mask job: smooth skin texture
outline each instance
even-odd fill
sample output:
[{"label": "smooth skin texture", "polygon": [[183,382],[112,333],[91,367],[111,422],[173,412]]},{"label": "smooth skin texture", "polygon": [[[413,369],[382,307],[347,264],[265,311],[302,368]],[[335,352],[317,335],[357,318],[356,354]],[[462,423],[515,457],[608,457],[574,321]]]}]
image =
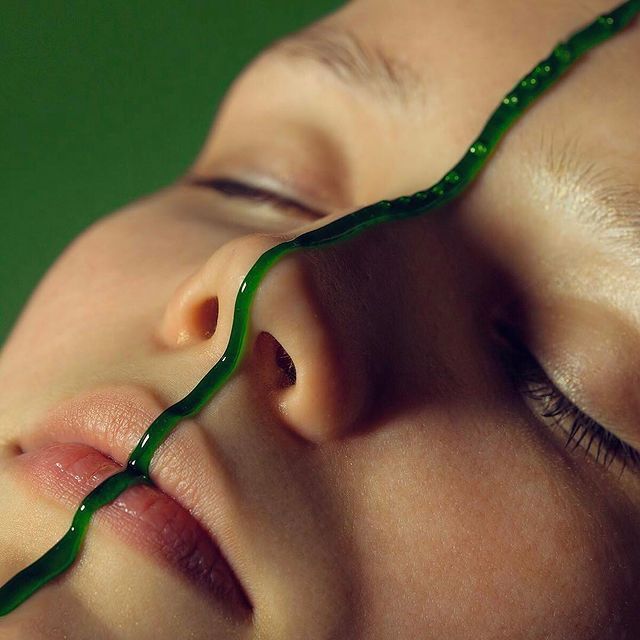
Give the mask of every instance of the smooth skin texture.
[{"label": "smooth skin texture", "polygon": [[[207,468],[207,450],[224,461],[232,498],[227,520],[242,567],[235,567],[254,604],[253,619],[240,622],[168,570],[121,543],[106,526],[92,526],[79,566],[0,622],[7,637],[176,638],[635,638],[640,631],[639,474],[615,462],[608,470],[581,449],[565,449],[563,430],[546,424],[516,389],[504,365],[496,321],[515,323],[545,370],[575,403],[632,446],[640,447],[637,371],[640,360],[637,220],[640,182],[640,88],[632,81],[640,54],[638,24],[595,50],[514,127],[472,190],[438,214],[375,228],[341,246],[289,256],[268,274],[254,304],[251,349],[240,371],[196,420],[181,425],[160,450],[151,472],[164,466],[198,502],[197,516],[204,522],[217,520],[212,484],[221,471]],[[0,358],[0,510],[0,580],[4,581],[45,549],[65,529],[72,513],[33,491],[17,471],[16,460],[44,416],[66,401],[108,389],[144,388],[165,406],[185,395],[217,359],[226,344],[237,287],[259,254],[277,242],[370,202],[416,191],[434,182],[458,160],[504,93],[563,37],[614,6],[608,3],[449,3],[355,0],[311,29],[305,41],[282,41],[258,58],[233,85],[198,159],[183,180],[100,221],[73,243],[44,279],[10,336]],[[221,194],[193,183],[193,177],[239,179],[303,202],[324,217]],[[345,61],[333,66],[308,59],[310,49],[345,44],[345,32],[358,39],[368,61],[386,59],[380,79],[361,64],[357,79]],[[261,332],[272,334],[296,366],[296,385],[284,386],[273,344]],[[216,297],[219,309],[215,328],[203,303]],[[172,458],[178,443],[194,455]]]}]

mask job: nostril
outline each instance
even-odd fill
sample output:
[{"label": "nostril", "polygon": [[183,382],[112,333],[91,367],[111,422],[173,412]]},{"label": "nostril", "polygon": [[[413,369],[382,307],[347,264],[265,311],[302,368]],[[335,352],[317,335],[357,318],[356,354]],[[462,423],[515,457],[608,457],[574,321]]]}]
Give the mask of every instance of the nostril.
[{"label": "nostril", "polygon": [[207,339],[213,336],[217,327],[219,308],[218,297],[213,297],[205,300],[198,306],[195,316],[196,330],[203,339]]},{"label": "nostril", "polygon": [[296,382],[296,368],[290,356],[278,341],[276,341],[276,363],[279,369],[283,372],[285,384],[282,386],[293,386]]},{"label": "nostril", "polygon": [[275,383],[278,388],[285,388],[295,385],[297,377],[296,367],[291,357],[274,336],[267,332],[261,332],[256,339],[256,351],[259,358],[262,370],[269,372],[268,376],[274,383],[274,372],[275,374]]}]

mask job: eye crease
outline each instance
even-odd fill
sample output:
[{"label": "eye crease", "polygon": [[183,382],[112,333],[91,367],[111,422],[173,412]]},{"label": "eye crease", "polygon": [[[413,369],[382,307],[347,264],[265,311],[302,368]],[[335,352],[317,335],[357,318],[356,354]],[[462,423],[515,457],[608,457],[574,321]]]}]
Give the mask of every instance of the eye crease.
[{"label": "eye crease", "polygon": [[249,184],[231,178],[190,178],[187,183],[200,187],[211,189],[228,198],[238,198],[257,203],[268,203],[286,213],[294,212],[313,219],[325,217],[326,213],[302,203],[296,199],[281,195],[271,190]]}]

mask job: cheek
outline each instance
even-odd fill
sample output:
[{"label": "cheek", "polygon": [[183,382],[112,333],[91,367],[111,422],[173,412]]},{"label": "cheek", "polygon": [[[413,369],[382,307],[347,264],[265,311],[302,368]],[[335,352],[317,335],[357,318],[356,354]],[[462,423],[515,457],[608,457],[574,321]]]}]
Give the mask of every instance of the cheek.
[{"label": "cheek", "polygon": [[630,603],[620,595],[635,593],[638,564],[632,553],[633,536],[627,531],[621,509],[603,491],[562,462],[560,457],[525,435],[527,427],[503,428],[495,426],[503,416],[484,416],[485,423],[478,423],[478,411],[452,421],[451,412],[439,415],[431,410],[427,419],[390,425],[383,436],[371,438],[350,457],[350,478],[359,485],[352,495],[358,496],[353,516],[359,541],[357,548],[367,550],[358,561],[363,570],[363,591],[372,624],[384,626],[392,618],[395,624],[386,630],[390,637],[439,637],[510,638],[592,638],[595,629],[600,629],[597,638],[617,638],[635,622],[629,619]]},{"label": "cheek", "polygon": [[63,377],[72,385],[77,381],[82,383],[121,364],[124,353],[129,364],[147,356],[153,348],[152,338],[170,296],[182,280],[196,269],[209,253],[227,239],[228,233],[194,215],[189,205],[173,193],[161,193],[146,199],[100,221],[76,239],[49,270],[34,293],[5,346],[0,363],[0,377],[4,383],[19,390],[37,383],[39,388],[49,388],[53,380]]}]

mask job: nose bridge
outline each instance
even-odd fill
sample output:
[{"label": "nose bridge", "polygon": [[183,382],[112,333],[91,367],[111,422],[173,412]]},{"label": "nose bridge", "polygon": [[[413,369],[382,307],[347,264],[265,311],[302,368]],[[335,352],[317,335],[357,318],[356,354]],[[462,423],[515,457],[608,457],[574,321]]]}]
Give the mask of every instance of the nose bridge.
[{"label": "nose bridge", "polygon": [[[282,422],[306,440],[317,443],[343,435],[356,423],[368,404],[367,391],[370,387],[362,351],[352,339],[346,345],[340,336],[345,332],[335,330],[341,315],[326,294],[326,287],[317,287],[317,257],[311,261],[300,251],[285,256],[266,273],[258,288],[251,306],[246,358],[242,366],[256,388],[261,402],[267,403]],[[261,254],[284,240],[280,237],[261,234],[250,234],[230,241],[221,247],[174,292],[167,306],[158,332],[161,342],[168,348],[205,350],[215,358],[223,352],[230,335],[236,297],[245,276]],[[194,381],[203,372],[194,370]],[[335,286],[340,286],[339,276],[335,274]]]}]

